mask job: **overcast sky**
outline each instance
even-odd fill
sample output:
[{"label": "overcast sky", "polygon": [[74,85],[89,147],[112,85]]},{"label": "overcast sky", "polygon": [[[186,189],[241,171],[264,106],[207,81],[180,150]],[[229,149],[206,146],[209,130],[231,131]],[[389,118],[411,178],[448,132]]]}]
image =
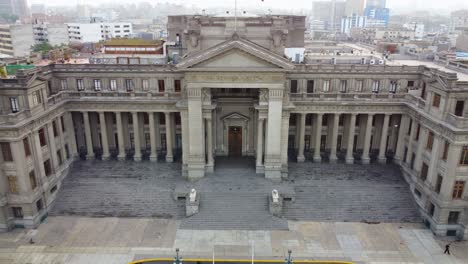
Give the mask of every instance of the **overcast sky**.
[{"label": "overcast sky", "polygon": [[[464,9],[462,8],[468,9],[468,0],[387,0],[387,7],[400,11],[407,9],[430,10],[435,11],[439,10],[443,12],[447,12],[453,10]],[[152,3],[164,2],[183,3],[187,5],[195,5],[201,8],[206,7],[213,7],[234,5],[234,0],[136,0],[132,1],[120,0],[41,0],[29,0],[30,3],[43,3],[47,5],[74,5],[81,1],[86,3],[95,5],[96,4],[112,2],[126,3],[144,1]],[[258,7],[267,9],[270,8],[293,9],[310,9],[312,5],[310,0],[241,0],[237,0],[240,8],[252,7],[254,5],[258,5]]]}]

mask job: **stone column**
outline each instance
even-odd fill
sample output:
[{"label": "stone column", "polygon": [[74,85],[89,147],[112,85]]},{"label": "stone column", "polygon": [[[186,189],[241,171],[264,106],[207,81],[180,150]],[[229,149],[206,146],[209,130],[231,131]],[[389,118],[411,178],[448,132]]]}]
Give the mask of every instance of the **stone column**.
[{"label": "stone column", "polygon": [[348,164],[353,164],[354,162],[353,152],[354,144],[355,128],[356,118],[357,114],[354,114],[354,113],[350,115],[349,122],[349,127],[347,143],[346,162]]},{"label": "stone column", "polygon": [[213,151],[213,146],[212,119],[213,118],[209,117],[207,119],[206,117],[206,122],[207,142],[206,147],[207,147],[206,151],[207,155],[207,163],[206,170],[209,172],[213,172],[214,168]]},{"label": "stone column", "polygon": [[150,160],[153,161],[157,161],[156,139],[155,125],[155,121],[154,119],[155,117],[154,112],[148,112],[149,124],[150,141],[151,149]]},{"label": "stone column", "polygon": [[321,162],[320,146],[321,142],[322,123],[323,114],[322,113],[318,113],[317,115],[316,122],[315,144],[314,153],[314,158],[313,156],[314,162]]},{"label": "stone column", "polygon": [[389,124],[390,116],[390,114],[385,114],[384,116],[384,120],[383,122],[381,135],[380,142],[379,153],[378,158],[378,162],[382,164],[386,164],[387,159],[386,156],[386,149]]},{"label": "stone column", "polygon": [[282,139],[281,140],[282,150],[281,154],[282,164],[282,178],[287,178],[288,176],[288,150],[289,130],[289,123],[290,115],[289,111],[283,111],[282,118],[282,128],[281,135]]},{"label": "stone column", "polygon": [[440,155],[439,154],[439,150],[440,144],[442,140],[439,135],[434,134],[432,149],[431,154],[430,162],[428,172],[428,182],[432,184],[430,185],[435,185],[435,180],[437,176],[437,168],[439,163],[438,163]]},{"label": "stone column", "polygon": [[331,163],[336,163],[338,158],[337,157],[337,144],[338,136],[339,120],[340,114],[336,113],[332,116],[334,116],[333,121],[331,144],[331,150],[329,159]]},{"label": "stone column", "polygon": [[416,132],[417,128],[417,124],[415,120],[416,119],[412,119],[411,125],[411,129],[408,142],[408,150],[406,159],[406,163],[409,164],[411,163],[412,155],[412,151],[414,135]]},{"label": "stone column", "polygon": [[300,115],[299,126],[299,133],[298,137],[299,137],[298,151],[297,162],[304,162],[305,160],[304,152],[305,144],[305,129],[306,115],[305,113],[301,113]]},{"label": "stone column", "polygon": [[122,119],[121,112],[117,112],[115,113],[116,117],[117,135],[118,141],[118,160],[125,160],[126,156],[125,149],[125,145],[123,133]]},{"label": "stone column", "polygon": [[83,120],[85,128],[85,135],[87,151],[86,159],[90,159],[94,158],[95,155],[93,150],[93,146],[91,134],[91,130],[90,125],[88,112],[82,112],[83,116]]},{"label": "stone column", "polygon": [[71,150],[71,157],[74,157],[78,155],[77,143],[76,140],[75,134],[75,130],[72,113],[68,112],[70,113],[63,114],[65,115],[64,122],[66,126],[66,130],[68,141],[69,147],[70,152]]},{"label": "stone column", "polygon": [[362,157],[361,159],[363,164],[368,164],[370,163],[370,159],[369,155],[371,140],[372,128],[373,114],[368,114],[366,126],[366,130],[365,134],[363,152]]},{"label": "stone column", "polygon": [[172,132],[172,120],[171,118],[172,116],[170,112],[165,112],[165,117],[166,137],[166,162],[173,162],[173,150],[172,137],[173,139]]},{"label": "stone column", "polygon": [[58,162],[56,144],[55,137],[53,131],[53,126],[52,122],[51,122],[46,125],[47,129],[48,140],[49,154],[51,160],[52,170],[55,174],[56,169],[58,166]]},{"label": "stone column", "polygon": [[268,111],[268,115],[266,139],[267,145],[264,165],[265,169],[265,178],[277,181],[281,179],[281,129],[277,129],[281,127],[281,123],[283,106],[283,89],[269,89]]},{"label": "stone column", "polygon": [[110,157],[108,139],[107,129],[106,125],[105,112],[99,112],[100,127],[101,135],[102,147],[103,151],[102,158],[104,160],[108,160]]},{"label": "stone column", "polygon": [[191,180],[200,178],[204,177],[205,167],[205,159],[203,141],[203,124],[202,107],[201,88],[197,87],[190,87],[190,83],[187,83],[188,124],[189,138],[189,149],[188,172],[188,179]]},{"label": "stone column", "polygon": [[134,157],[134,161],[141,161],[142,154],[141,153],[141,149],[140,134],[139,129],[140,129],[139,125],[138,112],[132,112],[133,129],[134,133],[133,132],[134,142],[134,151],[135,149]]},{"label": "stone column", "polygon": [[[10,142],[11,153],[15,164],[17,184],[19,185],[17,190],[19,194],[23,194],[27,195],[31,193],[31,189],[29,179],[29,171],[27,171],[27,167],[25,165],[26,155],[25,157],[24,146],[22,140],[20,141]],[[42,163],[35,165],[41,167],[43,172],[42,159],[42,153],[38,155],[35,147],[35,139],[38,132],[33,132],[33,142],[34,144],[30,144],[31,148],[32,155],[38,159]],[[35,169],[37,177],[42,177],[43,174],[40,169],[36,171]],[[41,151],[40,147],[38,151]],[[40,180],[37,184],[39,185]]]},{"label": "stone column", "polygon": [[403,159],[405,142],[405,137],[409,124],[409,117],[406,115],[402,115],[399,128],[397,142],[395,153],[395,157],[394,158],[396,163],[402,165],[400,164],[405,161],[401,160]]},{"label": "stone column", "polygon": [[263,163],[263,137],[264,131],[263,133],[264,125],[264,118],[259,117],[257,131],[257,147],[256,152],[257,150],[256,159],[256,172],[258,173],[262,173],[264,172]]},{"label": "stone column", "polygon": [[60,150],[62,161],[64,162],[67,160],[65,150],[65,140],[63,131],[62,127],[66,126],[64,125],[66,124],[62,124],[62,120],[61,117],[56,118],[57,122],[60,146],[61,152]]},{"label": "stone column", "polygon": [[185,178],[187,175],[187,167],[189,155],[189,141],[188,120],[188,115],[187,110],[182,110],[180,111],[181,119],[181,123],[182,143],[182,173]]},{"label": "stone column", "polygon": [[[42,178],[46,176],[45,174],[45,170],[43,164],[44,162],[42,148],[40,144],[39,134],[37,130],[32,132],[32,145],[33,149],[32,149],[34,157],[36,164],[35,166],[36,170],[36,175],[40,178]],[[24,148],[22,151],[24,152]]]}]

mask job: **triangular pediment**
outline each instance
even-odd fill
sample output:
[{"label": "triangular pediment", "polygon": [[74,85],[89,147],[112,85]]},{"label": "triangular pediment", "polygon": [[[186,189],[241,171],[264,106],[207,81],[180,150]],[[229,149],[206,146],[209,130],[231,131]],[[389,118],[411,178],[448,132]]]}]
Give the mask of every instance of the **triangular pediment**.
[{"label": "triangular pediment", "polygon": [[246,121],[250,120],[248,119],[250,118],[237,112],[235,112],[228,114],[221,118],[221,120],[234,119],[238,119]]},{"label": "triangular pediment", "polygon": [[190,54],[175,66],[179,69],[192,70],[215,70],[224,71],[235,70],[233,71],[265,70],[280,71],[293,69],[294,65],[287,59],[273,52],[245,39],[237,38],[233,38],[205,50]]}]

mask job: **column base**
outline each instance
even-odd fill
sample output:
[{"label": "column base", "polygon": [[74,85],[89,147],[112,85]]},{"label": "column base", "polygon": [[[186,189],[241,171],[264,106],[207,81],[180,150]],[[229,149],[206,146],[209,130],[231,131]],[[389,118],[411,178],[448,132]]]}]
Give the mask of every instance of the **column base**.
[{"label": "column base", "polygon": [[150,157],[150,161],[154,162],[157,161],[157,155],[155,154],[151,154]]},{"label": "column base", "polygon": [[213,173],[214,171],[214,164],[207,164],[205,167],[205,172],[209,173]]},{"label": "column base", "polygon": [[300,163],[305,162],[305,156],[301,155],[303,156],[298,156],[297,158],[297,162]]},{"label": "column base", "polygon": [[102,156],[102,160],[106,161],[109,160],[110,160],[110,156],[111,155],[107,154]]},{"label": "column base", "polygon": [[123,161],[126,160],[126,155],[124,154],[119,154],[117,157],[117,158],[119,161]]},{"label": "column base", "polygon": [[138,162],[142,160],[142,157],[140,156],[134,156],[134,161]]},{"label": "column base", "polygon": [[346,158],[345,163],[348,164],[354,164],[354,158]]},{"label": "column base", "polygon": [[362,158],[361,159],[361,163],[364,164],[370,164],[370,158],[368,157],[364,157]]},{"label": "column base", "polygon": [[330,155],[329,160],[330,163],[337,163],[338,159],[336,155]]},{"label": "column base", "polygon": [[386,164],[387,162],[387,158],[385,157],[379,157],[378,159],[378,163],[381,164]]},{"label": "column base", "polygon": [[256,165],[256,174],[263,174],[265,173],[265,169],[263,165]]},{"label": "column base", "polygon": [[173,162],[173,156],[166,156],[165,160],[167,161],[165,162]]},{"label": "column base", "polygon": [[87,155],[86,156],[86,160],[91,160],[95,158],[94,152],[93,154]]},{"label": "column base", "polygon": [[317,163],[320,163],[322,160],[323,159],[319,156],[314,156],[313,161]]}]

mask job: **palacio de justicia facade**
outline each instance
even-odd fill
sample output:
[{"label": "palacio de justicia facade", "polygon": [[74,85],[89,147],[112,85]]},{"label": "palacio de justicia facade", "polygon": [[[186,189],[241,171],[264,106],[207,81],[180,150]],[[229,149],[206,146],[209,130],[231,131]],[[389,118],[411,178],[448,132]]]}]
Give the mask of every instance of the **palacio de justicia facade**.
[{"label": "palacio de justicia facade", "polygon": [[183,177],[188,181],[195,181],[216,170],[216,157],[253,157],[256,173],[274,182],[288,180],[288,169],[302,162],[361,164],[366,167],[368,163],[398,164],[418,206],[422,218],[437,235],[463,235],[468,233],[468,206],[466,184],[468,177],[468,112],[464,106],[468,98],[468,74],[458,73],[440,66],[418,65],[399,65],[392,63],[370,63],[370,59],[355,63],[342,63],[338,60],[296,63],[283,55],[286,48],[304,47],[305,17],[294,16],[242,17],[235,23],[229,18],[201,16],[169,16],[169,40],[177,43],[172,48],[178,59],[162,65],[125,64],[55,64],[17,72],[16,78],[0,80],[0,140],[2,152],[0,172],[0,229],[9,230],[15,226],[36,227],[47,212],[48,205],[52,205],[73,163],[78,159],[129,160],[136,162],[180,162]]}]

